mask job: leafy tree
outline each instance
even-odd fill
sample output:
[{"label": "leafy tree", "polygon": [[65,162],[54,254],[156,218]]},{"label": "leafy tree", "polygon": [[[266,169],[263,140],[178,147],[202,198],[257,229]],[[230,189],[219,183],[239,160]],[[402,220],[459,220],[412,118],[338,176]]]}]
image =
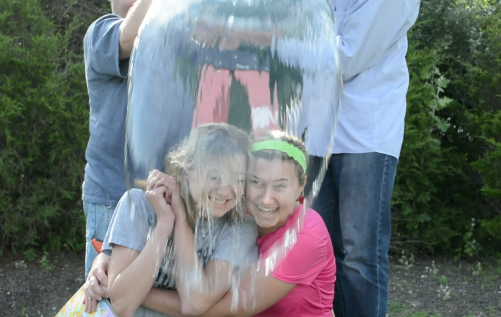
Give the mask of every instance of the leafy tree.
[{"label": "leafy tree", "polygon": [[88,136],[87,118],[88,114],[87,98],[81,54],[68,49],[75,31],[75,24],[70,22],[65,30],[58,31],[53,23],[47,18],[38,0],[0,0],[1,11],[0,16],[0,70],[0,190],[0,228],[2,247],[23,248],[40,244],[50,248],[58,248],[65,244],[74,249],[82,245],[84,225],[80,202],[84,160],[84,151]]}]

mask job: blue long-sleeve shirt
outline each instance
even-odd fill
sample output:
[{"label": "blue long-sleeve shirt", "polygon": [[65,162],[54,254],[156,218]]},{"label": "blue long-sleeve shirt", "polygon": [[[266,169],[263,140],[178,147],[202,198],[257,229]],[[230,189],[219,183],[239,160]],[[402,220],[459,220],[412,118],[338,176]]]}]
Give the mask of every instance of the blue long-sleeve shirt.
[{"label": "blue long-sleeve shirt", "polygon": [[407,32],[415,22],[419,13],[420,0],[328,0],[336,19],[338,38],[338,49],[344,87],[337,129],[332,149],[332,153],[362,153],[375,152],[392,155],[398,159],[403,141],[406,98],[409,82],[409,76],[405,57],[407,50]]}]

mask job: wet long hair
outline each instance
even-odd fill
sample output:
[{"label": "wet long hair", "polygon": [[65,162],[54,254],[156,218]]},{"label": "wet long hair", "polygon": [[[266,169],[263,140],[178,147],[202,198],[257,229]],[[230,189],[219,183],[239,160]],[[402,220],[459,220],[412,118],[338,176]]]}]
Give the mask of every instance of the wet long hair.
[{"label": "wet long hair", "polygon": [[[180,194],[186,209],[187,218],[188,222],[194,231],[197,218],[205,206],[200,206],[206,197],[200,197],[198,207],[190,192],[188,173],[193,171],[197,172],[199,184],[203,189],[209,171],[207,168],[208,162],[217,162],[222,166],[230,168],[234,165],[234,157],[240,155],[245,158],[245,171],[247,171],[250,154],[250,138],[245,132],[235,127],[225,123],[211,123],[202,125],[192,131],[186,139],[174,147],[167,155],[165,161],[165,173],[174,177],[180,188]],[[237,206],[231,210],[226,214],[233,223],[242,218],[245,211],[243,196],[237,198]],[[223,172],[221,186],[227,185],[231,179],[232,171],[228,174]],[[146,188],[146,181],[136,181],[134,186],[144,189]],[[207,196],[204,192],[200,194]]]}]

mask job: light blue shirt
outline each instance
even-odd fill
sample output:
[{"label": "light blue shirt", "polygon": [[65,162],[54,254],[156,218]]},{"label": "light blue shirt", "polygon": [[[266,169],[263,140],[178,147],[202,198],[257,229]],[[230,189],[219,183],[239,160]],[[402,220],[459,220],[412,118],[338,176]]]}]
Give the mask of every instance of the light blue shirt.
[{"label": "light blue shirt", "polygon": [[408,45],[406,33],[415,22],[419,12],[420,0],[328,0],[335,15],[337,25],[339,58],[344,87],[332,153],[363,153],[376,152],[390,155],[399,158],[404,132],[404,122],[406,110],[406,98],[409,82],[409,76],[405,57]]}]

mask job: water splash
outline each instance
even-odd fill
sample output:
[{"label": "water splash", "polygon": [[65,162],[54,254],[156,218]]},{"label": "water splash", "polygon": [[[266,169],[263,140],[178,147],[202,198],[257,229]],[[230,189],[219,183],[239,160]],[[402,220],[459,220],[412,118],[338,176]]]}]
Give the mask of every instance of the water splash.
[{"label": "water splash", "polygon": [[[258,134],[278,128],[303,139],[310,154],[329,158],[333,142],[340,105],[342,82],[336,44],[336,25],[327,2],[318,0],[196,0],[181,1],[173,0],[154,0],[137,38],[131,58],[126,143],[127,179],[144,178],[152,168],[162,169],[165,155],[174,145],[189,134],[191,129],[205,122],[227,122],[253,134]],[[296,241],[308,209],[319,190],[327,166],[324,160],[319,174],[313,183],[312,193],[306,201],[294,226],[288,229],[283,239],[275,243],[269,256],[260,258],[258,263],[248,264],[255,269],[243,270],[253,276],[250,289],[240,289],[243,271],[232,270],[226,278],[231,281],[232,309],[236,309],[243,295],[245,305],[254,306],[255,278],[258,273],[270,274],[285,257]],[[214,237],[218,222],[211,216],[209,196],[200,195],[195,215],[194,240],[204,242],[195,248],[196,258],[204,258],[214,250]],[[210,292],[211,285],[203,289],[201,275],[178,268],[184,283],[199,292]],[[208,157],[195,157],[200,188],[204,186]],[[245,218],[246,210],[244,204],[236,204],[236,220]],[[220,186],[231,184],[232,176],[220,173]],[[175,265],[171,259],[155,259],[163,263],[163,268]],[[207,263],[198,261],[194,264],[196,273]],[[218,267],[215,280],[222,278]]]}]

